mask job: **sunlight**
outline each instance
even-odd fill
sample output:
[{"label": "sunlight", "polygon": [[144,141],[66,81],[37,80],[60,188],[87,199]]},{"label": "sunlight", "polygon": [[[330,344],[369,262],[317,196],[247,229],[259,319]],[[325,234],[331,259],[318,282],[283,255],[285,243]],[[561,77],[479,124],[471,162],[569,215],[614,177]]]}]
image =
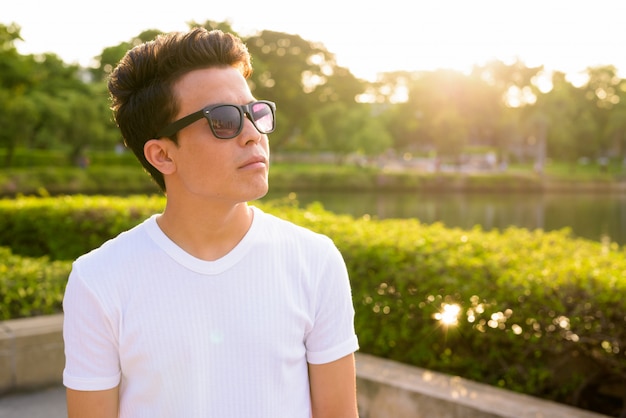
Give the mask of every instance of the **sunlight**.
[{"label": "sunlight", "polygon": [[[212,4],[210,12],[199,10],[193,0],[180,0],[175,8],[159,15],[142,13],[150,3],[143,0],[131,2],[111,0],[96,21],[80,20],[57,11],[73,7],[69,0],[60,0],[56,2],[39,2],[36,13],[32,13],[30,2],[13,2],[3,10],[3,23],[17,22],[22,28],[21,37],[25,40],[17,45],[22,53],[54,52],[67,62],[90,66],[93,58],[100,55],[103,49],[129,40],[150,27],[163,31],[186,30],[190,21],[228,22],[243,37],[265,30],[298,35],[304,40],[322,45],[335,56],[338,64],[349,69],[359,78],[374,81],[381,72],[404,71],[430,71],[446,68],[468,73],[474,65],[481,65],[494,59],[505,61],[513,57],[531,65],[544,65],[546,69],[566,72],[581,71],[590,66],[609,63],[624,71],[625,55],[614,53],[621,49],[624,38],[624,25],[608,24],[602,19],[590,19],[587,4],[578,1],[577,6],[565,0],[546,2],[531,0],[524,3],[524,7],[516,7],[507,2],[488,0],[478,3],[459,0],[441,0],[437,2],[414,2],[411,13],[397,13],[406,9],[406,3],[399,0],[388,1],[383,8],[355,7],[351,4],[324,0],[306,9],[306,17],[292,19],[281,1],[271,1],[261,8],[242,7],[235,10],[226,2]],[[600,0],[593,5],[599,10],[623,11],[623,6],[616,6],[612,0]],[[292,45],[282,45],[276,51],[277,55],[292,53]],[[49,16],[55,16],[54,30],[50,30]],[[114,11],[121,7],[128,12],[123,17]],[[350,22],[345,21],[345,16],[351,16]],[[393,34],[391,38],[380,34]],[[562,17],[566,8],[567,18]],[[88,33],[85,37],[75,34]],[[116,31],[108,30],[115,25]]]},{"label": "sunlight", "polygon": [[530,87],[526,86],[521,89],[519,87],[512,85],[514,86],[510,86],[505,95],[505,102],[509,107],[516,108],[529,104],[531,105],[536,102],[537,98],[533,93]]},{"label": "sunlight", "polygon": [[579,88],[584,86],[589,80],[589,75],[585,72],[579,72],[577,73],[570,73],[566,74],[566,80],[570,83],[576,88]]},{"label": "sunlight", "polygon": [[552,80],[552,72],[542,71],[532,78],[532,83],[538,88],[541,93],[545,94],[551,91],[553,87]]},{"label": "sunlight", "polygon": [[461,308],[458,304],[442,304],[442,310],[434,315],[434,318],[439,321],[445,326],[452,326],[458,324],[458,318]]}]

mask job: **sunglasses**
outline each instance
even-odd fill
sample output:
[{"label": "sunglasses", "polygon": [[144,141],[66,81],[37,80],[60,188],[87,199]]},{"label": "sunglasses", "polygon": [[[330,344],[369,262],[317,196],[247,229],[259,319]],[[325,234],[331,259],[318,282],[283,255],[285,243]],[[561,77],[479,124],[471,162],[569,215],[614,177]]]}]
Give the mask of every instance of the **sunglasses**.
[{"label": "sunglasses", "polygon": [[215,137],[222,139],[230,139],[235,137],[240,134],[243,128],[244,118],[247,117],[261,134],[267,134],[273,132],[275,128],[275,114],[276,106],[274,102],[262,100],[243,105],[225,104],[217,104],[206,107],[201,110],[188,115],[170,124],[157,133],[157,138],[166,137],[170,137],[185,127],[204,117],[208,122],[211,130]]}]

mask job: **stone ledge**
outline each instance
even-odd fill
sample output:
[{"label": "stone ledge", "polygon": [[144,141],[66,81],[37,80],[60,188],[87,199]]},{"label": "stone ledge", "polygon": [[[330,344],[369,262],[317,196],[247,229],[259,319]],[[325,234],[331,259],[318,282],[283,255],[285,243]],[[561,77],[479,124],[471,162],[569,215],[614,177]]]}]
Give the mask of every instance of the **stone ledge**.
[{"label": "stone ledge", "polygon": [[53,384],[59,384],[64,366],[64,348],[62,334],[62,328],[63,316],[60,314],[5,321],[0,322],[0,393],[22,390],[29,390]]},{"label": "stone ledge", "polygon": [[[358,398],[360,418],[580,418],[607,418],[606,416],[519,394],[463,379],[360,353],[356,353]],[[0,322],[0,395],[10,392],[35,389],[61,384],[64,364],[64,350],[62,334],[63,314]]]},{"label": "stone ledge", "polygon": [[365,354],[359,353],[357,357],[357,388],[360,418],[529,418],[606,418],[606,416],[588,411],[501,389],[472,381],[419,368]]}]

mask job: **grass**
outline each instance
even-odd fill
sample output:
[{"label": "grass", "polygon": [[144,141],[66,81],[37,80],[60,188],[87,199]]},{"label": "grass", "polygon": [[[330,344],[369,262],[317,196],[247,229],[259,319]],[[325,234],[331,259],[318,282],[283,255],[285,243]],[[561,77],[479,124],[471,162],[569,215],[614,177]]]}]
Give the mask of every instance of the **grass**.
[{"label": "grass", "polygon": [[[605,169],[595,162],[584,164],[579,163],[574,165],[564,162],[549,162],[545,167],[544,172],[546,176],[558,180],[603,181],[612,180],[618,178],[622,178],[626,176],[626,166],[619,161],[613,160],[609,164]],[[510,166],[510,170],[515,172],[534,173],[535,171],[532,164],[517,164]]]},{"label": "grass", "polygon": [[[373,177],[382,170],[376,166],[363,167],[352,164],[341,164],[326,162],[311,163],[290,161],[285,163],[282,155],[276,154],[272,162],[271,174],[282,179],[297,179],[301,176],[311,176],[322,179],[323,183],[335,183]],[[544,178],[562,183],[582,182],[593,183],[607,183],[626,180],[626,167],[621,160],[610,160],[608,165],[603,171],[595,160],[586,164],[549,161],[544,170]],[[15,153],[12,167],[8,169],[0,167],[0,178],[5,177],[11,172],[26,170],[20,177],[28,176],[28,172],[35,173],[37,169],[64,170],[80,170],[70,164],[64,151],[60,150],[30,150],[18,149]],[[133,154],[127,151],[121,154],[112,151],[89,151],[90,169],[115,171],[116,167],[123,167],[129,170],[136,168],[139,173],[141,169]],[[511,164],[505,172],[482,172],[480,177],[485,177],[484,181],[500,181],[496,177],[507,179],[518,177],[527,178],[537,178],[533,164]],[[426,178],[440,177],[444,174],[414,172],[411,176]],[[4,161],[5,150],[0,148],[0,164]],[[457,173],[447,173],[455,177]]]}]

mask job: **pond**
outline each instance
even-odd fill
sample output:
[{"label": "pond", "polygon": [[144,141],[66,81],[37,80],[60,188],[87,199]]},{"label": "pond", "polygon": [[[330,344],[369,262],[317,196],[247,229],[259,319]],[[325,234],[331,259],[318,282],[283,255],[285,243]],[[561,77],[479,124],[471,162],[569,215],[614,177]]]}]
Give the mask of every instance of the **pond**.
[{"label": "pond", "polygon": [[[316,201],[322,203],[325,208],[336,213],[348,214],[358,217],[367,214],[381,219],[392,218],[416,218],[426,224],[441,222],[450,227],[471,228],[476,225],[481,225],[484,230],[503,229],[510,226],[515,226],[531,229],[556,230],[568,227],[575,236],[598,241],[603,240],[610,240],[621,245],[626,245],[626,194],[596,194],[592,193],[564,194],[560,193],[548,194],[498,194],[452,193],[430,194],[400,193],[374,193],[297,192],[296,197],[302,207]],[[281,192],[272,192],[265,199],[284,198],[289,193]]]}]

